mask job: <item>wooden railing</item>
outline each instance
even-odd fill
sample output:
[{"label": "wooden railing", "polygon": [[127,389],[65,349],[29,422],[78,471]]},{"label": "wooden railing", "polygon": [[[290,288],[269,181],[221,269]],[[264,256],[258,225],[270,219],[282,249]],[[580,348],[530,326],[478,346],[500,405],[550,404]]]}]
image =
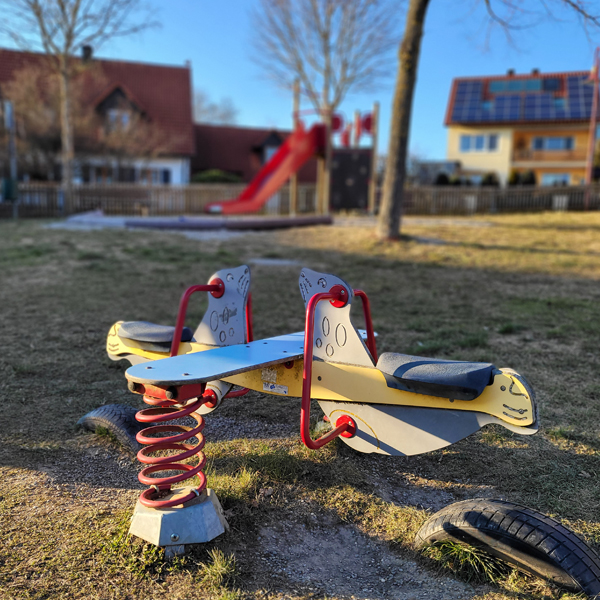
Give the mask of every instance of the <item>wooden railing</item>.
[{"label": "wooden railing", "polygon": [[587,150],[583,149],[563,150],[552,151],[546,150],[539,150],[524,149],[520,150],[514,150],[513,155],[513,161],[544,162],[555,162],[586,161],[587,157]]}]

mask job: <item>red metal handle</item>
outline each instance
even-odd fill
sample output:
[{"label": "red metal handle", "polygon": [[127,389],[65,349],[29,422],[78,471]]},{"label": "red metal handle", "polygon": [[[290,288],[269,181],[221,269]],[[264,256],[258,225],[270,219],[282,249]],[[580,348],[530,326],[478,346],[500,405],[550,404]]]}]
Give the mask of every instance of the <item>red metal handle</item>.
[{"label": "red metal handle", "polygon": [[171,357],[176,356],[181,342],[181,337],[186,315],[189,300],[192,294],[202,291],[211,293],[214,297],[219,298],[224,294],[225,288],[223,281],[221,279],[215,278],[208,284],[191,286],[185,290],[181,298],[170,354]]},{"label": "red metal handle", "polygon": [[304,444],[310,449],[318,449],[344,433],[356,431],[356,426],[350,417],[339,419],[336,423],[336,427],[331,431],[316,440],[311,439],[309,430],[310,422],[311,394],[314,329],[314,319],[317,305],[321,301],[329,300],[333,305],[338,307],[345,306],[348,301],[348,294],[342,286],[335,286],[329,292],[319,293],[312,296],[307,305],[305,327],[303,381],[301,411],[301,438]]},{"label": "red metal handle", "polygon": [[246,319],[247,337],[247,341],[250,342],[254,340],[253,333],[253,326],[252,303],[252,296],[249,292],[246,305]]},{"label": "red metal handle", "polygon": [[354,296],[360,298],[362,302],[363,311],[367,335],[367,346],[375,363],[377,363],[378,359],[376,345],[376,340],[373,327],[370,306],[370,302],[366,293],[361,290],[353,290]]}]

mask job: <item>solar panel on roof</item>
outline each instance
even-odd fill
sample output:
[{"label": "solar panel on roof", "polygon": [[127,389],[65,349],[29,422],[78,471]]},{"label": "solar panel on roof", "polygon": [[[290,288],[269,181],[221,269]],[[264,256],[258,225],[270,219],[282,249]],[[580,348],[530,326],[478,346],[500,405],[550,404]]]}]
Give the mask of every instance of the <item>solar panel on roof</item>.
[{"label": "solar panel on roof", "polygon": [[462,81],[457,84],[452,113],[452,120],[458,122],[474,122],[540,121],[578,119],[590,118],[591,110],[593,87],[586,83],[587,75],[575,75],[564,77],[550,77],[531,79],[509,79],[490,81],[486,89],[494,96],[492,100],[483,96],[484,84],[481,80]]}]

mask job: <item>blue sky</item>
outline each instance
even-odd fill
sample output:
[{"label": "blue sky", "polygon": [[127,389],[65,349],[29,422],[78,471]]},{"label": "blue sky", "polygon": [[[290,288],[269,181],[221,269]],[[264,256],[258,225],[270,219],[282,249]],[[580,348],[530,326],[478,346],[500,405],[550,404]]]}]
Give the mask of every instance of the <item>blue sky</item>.
[{"label": "blue sky", "polygon": [[[584,30],[571,11],[561,8],[561,0],[550,1],[550,6],[557,8],[554,19],[530,17],[538,22],[537,26],[513,32],[516,47],[511,46],[498,28],[492,32],[487,51],[483,0],[431,0],[425,27],[414,106],[410,144],[411,150],[423,158],[432,159],[445,158],[446,134],[443,121],[452,78],[460,76],[502,74],[512,67],[520,74],[538,67],[542,72],[586,70],[591,66],[594,46],[600,45],[600,32],[592,31],[587,38]],[[98,55],[103,57],[181,65],[191,60],[195,88],[202,88],[214,101],[229,96],[238,110],[238,124],[250,126],[291,127],[291,97],[268,81],[259,67],[251,61],[251,39],[261,33],[252,29],[249,11],[256,0],[152,0],[163,26],[132,37],[114,40],[99,50]],[[368,111],[376,99],[381,103],[381,138],[378,151],[386,153],[396,60],[395,53],[390,56],[390,79],[373,93],[348,96],[341,109],[347,118],[351,118],[355,109]],[[534,9],[542,6],[538,0],[521,3]],[[400,18],[404,14],[405,2],[398,2]],[[400,20],[399,37],[403,25]]]}]

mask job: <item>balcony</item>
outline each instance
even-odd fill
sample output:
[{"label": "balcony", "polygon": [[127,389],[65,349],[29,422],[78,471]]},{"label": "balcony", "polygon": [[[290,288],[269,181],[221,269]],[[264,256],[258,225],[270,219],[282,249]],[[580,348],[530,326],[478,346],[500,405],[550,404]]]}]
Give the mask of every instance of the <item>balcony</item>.
[{"label": "balcony", "polygon": [[583,149],[563,150],[542,150],[520,149],[513,150],[513,162],[555,162],[586,161],[587,157],[587,150]]}]

